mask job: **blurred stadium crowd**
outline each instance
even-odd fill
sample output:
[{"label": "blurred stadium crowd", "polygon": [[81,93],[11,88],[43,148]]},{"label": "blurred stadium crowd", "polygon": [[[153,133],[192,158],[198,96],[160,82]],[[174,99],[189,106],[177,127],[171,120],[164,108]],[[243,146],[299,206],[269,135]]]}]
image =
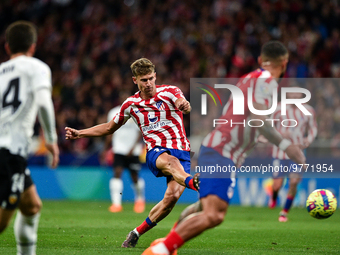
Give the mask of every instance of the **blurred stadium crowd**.
[{"label": "blurred stadium crowd", "polygon": [[[0,4],[0,44],[4,44],[4,30],[12,22],[19,19],[29,20],[37,24],[39,36],[36,57],[44,61],[51,67],[53,74],[53,96],[55,107],[60,148],[62,153],[83,153],[87,151],[98,151],[103,143],[103,139],[82,139],[72,142],[64,140],[64,127],[84,128],[106,121],[106,113],[117,104],[119,91],[124,90],[135,92],[136,88],[131,79],[130,65],[136,58],[147,57],[155,63],[157,74],[157,84],[174,84],[181,88],[189,99],[189,86],[191,77],[238,77],[256,68],[261,45],[271,39],[278,39],[286,45],[291,53],[286,77],[329,77],[340,78],[340,7],[338,1],[308,0],[216,0],[212,1],[170,0],[162,1],[148,0],[4,0]],[[340,156],[340,88],[337,83],[327,82],[318,86],[308,87],[312,94],[311,104],[316,108],[319,131],[316,143],[322,147],[332,147],[331,153],[335,156]],[[0,62],[7,60],[5,51],[0,49]],[[186,126],[189,133],[189,119],[186,118]]]}]

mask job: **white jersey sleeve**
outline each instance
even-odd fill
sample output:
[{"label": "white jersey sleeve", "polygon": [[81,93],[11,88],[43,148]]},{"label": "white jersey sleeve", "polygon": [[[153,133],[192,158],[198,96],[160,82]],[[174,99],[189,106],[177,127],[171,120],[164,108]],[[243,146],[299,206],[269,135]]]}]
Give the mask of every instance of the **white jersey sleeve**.
[{"label": "white jersey sleeve", "polygon": [[169,86],[169,90],[168,88],[167,91],[166,95],[175,103],[177,100],[177,99],[181,98],[185,99],[185,97],[183,93],[178,87],[174,86]]}]

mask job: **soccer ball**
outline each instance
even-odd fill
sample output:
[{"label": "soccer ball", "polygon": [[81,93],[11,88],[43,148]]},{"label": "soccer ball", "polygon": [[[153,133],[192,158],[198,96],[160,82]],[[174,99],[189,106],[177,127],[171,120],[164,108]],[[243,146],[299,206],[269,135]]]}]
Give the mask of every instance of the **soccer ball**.
[{"label": "soccer ball", "polygon": [[326,189],[318,189],[314,191],[308,196],[306,203],[306,207],[309,214],[313,217],[319,219],[324,219],[330,217],[335,211],[337,207],[337,201],[335,197],[332,192]]}]

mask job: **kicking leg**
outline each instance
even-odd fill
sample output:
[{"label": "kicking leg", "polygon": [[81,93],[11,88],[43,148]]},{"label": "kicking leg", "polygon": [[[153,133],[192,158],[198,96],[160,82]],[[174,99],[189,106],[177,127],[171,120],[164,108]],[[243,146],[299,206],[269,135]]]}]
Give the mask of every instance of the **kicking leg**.
[{"label": "kicking leg", "polygon": [[129,247],[135,247],[140,236],[148,231],[154,227],[159,222],[167,216],[171,211],[180,197],[183,192],[185,188],[173,180],[168,183],[168,186],[163,198],[164,199],[152,208],[147,219],[139,226],[129,233],[125,241],[123,242],[122,247],[128,248]]},{"label": "kicking leg", "polygon": [[40,211],[42,206],[42,203],[37,193],[35,185],[32,185],[22,193],[19,205],[19,210],[16,216],[14,227],[14,232],[17,244],[17,248],[18,254],[35,255],[36,250],[37,234],[40,215]]}]

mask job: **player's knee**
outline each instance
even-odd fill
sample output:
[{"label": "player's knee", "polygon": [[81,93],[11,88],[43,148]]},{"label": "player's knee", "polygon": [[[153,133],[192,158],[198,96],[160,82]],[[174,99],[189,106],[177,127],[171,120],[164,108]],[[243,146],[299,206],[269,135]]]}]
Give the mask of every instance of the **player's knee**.
[{"label": "player's knee", "polygon": [[117,178],[121,178],[122,177],[123,169],[117,167],[114,172],[114,177]]},{"label": "player's knee", "polygon": [[40,212],[42,208],[42,203],[40,199],[29,204],[25,204],[27,205],[20,208],[20,209],[23,214],[27,216],[35,215],[36,214]]},{"label": "player's knee", "polygon": [[290,181],[290,185],[295,187],[299,184],[300,180],[299,178],[291,178]]},{"label": "player's knee", "polygon": [[168,169],[171,170],[175,168],[179,163],[179,161],[176,157],[169,155],[168,159],[168,163],[167,166],[168,164]]},{"label": "player's knee", "polygon": [[180,192],[173,192],[175,193],[168,194],[168,195],[164,197],[163,201],[164,205],[168,208],[173,208],[177,202],[180,197]]},{"label": "player's knee", "polygon": [[208,225],[209,229],[210,228],[220,225],[224,220],[225,213],[223,212],[214,212],[216,213],[212,213],[206,214],[207,221],[206,219],[206,221]]}]

